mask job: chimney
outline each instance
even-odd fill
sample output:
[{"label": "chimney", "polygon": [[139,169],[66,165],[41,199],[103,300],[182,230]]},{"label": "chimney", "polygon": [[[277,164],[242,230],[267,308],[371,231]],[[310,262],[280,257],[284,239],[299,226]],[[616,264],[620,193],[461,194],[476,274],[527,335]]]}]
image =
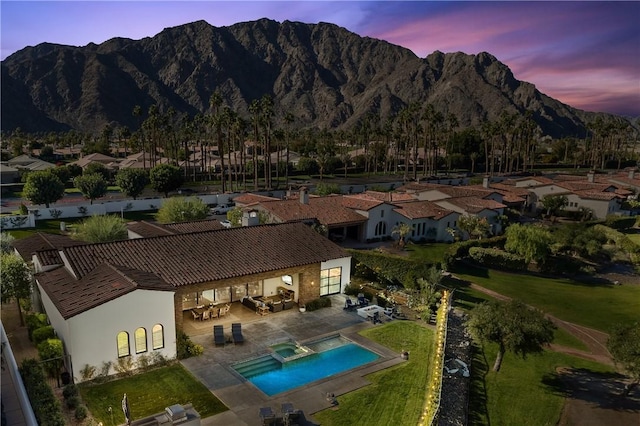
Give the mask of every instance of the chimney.
[{"label": "chimney", "polygon": [[628,178],[631,179],[635,179],[635,170],[636,172],[635,168],[631,168],[628,173]]},{"label": "chimney", "polygon": [[488,189],[490,184],[490,177],[487,175],[486,174],[483,178],[483,182],[482,185],[483,187]]},{"label": "chimney", "polygon": [[596,171],[592,170],[587,173],[587,179],[589,183],[594,183],[595,173],[595,172]]},{"label": "chimney", "polygon": [[242,217],[242,225],[243,227],[259,225],[259,219],[258,212],[255,210],[250,210],[248,211],[244,211]]},{"label": "chimney", "polygon": [[309,197],[306,186],[299,189],[299,200],[301,204],[309,204]]}]

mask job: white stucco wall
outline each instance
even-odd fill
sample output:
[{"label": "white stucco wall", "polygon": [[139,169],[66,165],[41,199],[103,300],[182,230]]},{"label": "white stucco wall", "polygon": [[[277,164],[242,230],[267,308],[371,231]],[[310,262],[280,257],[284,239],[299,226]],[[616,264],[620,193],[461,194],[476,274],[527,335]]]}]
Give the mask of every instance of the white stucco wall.
[{"label": "white stucco wall", "polygon": [[[74,380],[78,382],[82,380],[80,372],[87,364],[99,368],[106,362],[118,363],[117,334],[122,331],[129,332],[130,352],[134,360],[140,355],[150,355],[155,351],[167,358],[176,358],[176,346],[173,292],[167,291],[136,290],[64,321],[46,294],[42,292],[44,306],[51,323],[64,343],[67,351],[71,356]],[[135,355],[135,330],[139,327],[145,328],[147,333],[147,352]],[[164,348],[153,351],[152,346],[152,329],[155,324],[162,324],[164,331]]]},{"label": "white stucco wall", "polygon": [[[382,238],[390,236],[395,222],[393,210],[394,206],[386,203],[375,207],[366,212],[357,211],[359,213],[364,215],[369,218],[365,225],[365,239]],[[385,232],[379,235],[375,235],[376,227],[379,222],[386,222],[386,227]]]},{"label": "white stucco wall", "polygon": [[347,257],[343,258],[335,259],[329,261],[321,262],[321,270],[324,270],[332,268],[340,267],[342,268],[341,281],[341,288],[340,293],[344,293],[344,290],[347,284],[349,284],[351,280],[350,278],[351,266],[351,257]]}]

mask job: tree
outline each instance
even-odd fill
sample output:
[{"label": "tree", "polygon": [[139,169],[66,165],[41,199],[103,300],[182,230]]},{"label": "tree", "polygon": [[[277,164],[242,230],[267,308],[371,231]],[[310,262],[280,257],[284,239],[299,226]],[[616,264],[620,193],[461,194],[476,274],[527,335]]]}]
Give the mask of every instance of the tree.
[{"label": "tree", "polygon": [[525,259],[527,263],[534,261],[540,264],[546,260],[550,252],[550,245],[553,240],[551,233],[543,227],[515,224],[508,227],[505,233],[506,237],[505,249],[509,252],[517,254]]},{"label": "tree", "polygon": [[568,205],[568,200],[566,196],[562,195],[545,195],[541,200],[542,205],[547,211],[547,215],[551,215],[556,216],[559,212],[561,210]]},{"label": "tree", "polygon": [[341,190],[339,185],[335,184],[331,184],[320,182],[316,187],[314,193],[319,196],[326,196],[332,194],[341,194]]},{"label": "tree", "polygon": [[610,334],[607,345],[615,363],[621,365],[624,369],[632,378],[632,382],[626,385],[623,394],[624,396],[628,396],[632,389],[640,383],[640,322],[636,322],[629,324],[620,324],[616,325]]},{"label": "tree", "polygon": [[151,186],[158,192],[162,192],[167,198],[169,192],[179,188],[183,182],[183,177],[180,168],[176,166],[167,164],[161,164],[152,168],[150,172],[150,178]]},{"label": "tree", "polygon": [[137,169],[128,168],[119,170],[116,176],[116,183],[125,194],[130,197],[133,197],[134,200],[143,192],[145,187],[148,183],[149,179],[147,171],[143,169]]},{"label": "tree", "polygon": [[110,178],[110,172],[104,164],[96,162],[90,162],[86,167],[83,172],[83,174],[90,174],[99,173],[107,182]]},{"label": "tree", "polygon": [[60,199],[64,196],[64,185],[56,175],[48,171],[37,171],[29,173],[23,191],[23,196],[34,204],[45,204],[46,208],[50,208],[50,204]]},{"label": "tree", "polygon": [[103,197],[107,192],[108,187],[107,183],[102,175],[98,173],[90,173],[74,178],[73,182],[75,187],[82,193],[85,198],[90,200],[90,204],[93,204],[93,200]]},{"label": "tree", "polygon": [[0,255],[0,274],[1,296],[2,304],[12,299],[16,300],[20,317],[20,324],[24,326],[24,320],[20,306],[20,299],[26,299],[30,297],[31,293],[31,272],[29,266],[17,255],[13,253],[8,253],[2,252]]},{"label": "tree", "polygon": [[10,253],[12,250],[12,244],[15,239],[10,233],[6,232],[1,232],[0,235],[0,249],[1,253]]},{"label": "tree", "polygon": [[72,236],[75,239],[92,243],[97,243],[124,240],[128,239],[128,232],[124,221],[119,217],[115,215],[96,215],[86,219],[78,224]]},{"label": "tree", "polygon": [[474,337],[499,344],[498,353],[492,371],[499,372],[505,352],[509,351],[519,355],[524,359],[528,355],[542,352],[544,344],[550,344],[553,340],[555,326],[541,311],[527,307],[523,302],[514,300],[507,302],[494,301],[482,303],[471,311],[471,316],[468,322],[468,326]]},{"label": "tree", "polygon": [[472,216],[468,215],[461,215],[458,220],[458,228],[463,231],[467,233],[471,237],[475,237],[478,239],[480,239],[488,234],[491,228],[491,226],[485,217]]},{"label": "tree", "polygon": [[400,248],[404,247],[406,243],[406,238],[412,230],[411,226],[405,223],[401,223],[397,225],[392,229],[392,235],[398,235],[399,237],[398,244]]},{"label": "tree", "polygon": [[156,217],[159,222],[164,223],[177,223],[205,219],[209,213],[209,208],[202,200],[196,197],[172,197],[164,202]]}]

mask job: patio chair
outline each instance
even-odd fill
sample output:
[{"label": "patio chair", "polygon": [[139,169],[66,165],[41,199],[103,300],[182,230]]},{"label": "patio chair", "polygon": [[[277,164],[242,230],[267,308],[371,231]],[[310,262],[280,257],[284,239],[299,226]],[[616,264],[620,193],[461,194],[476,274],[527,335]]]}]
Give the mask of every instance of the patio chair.
[{"label": "patio chair", "polygon": [[200,319],[200,315],[194,310],[191,310],[191,312],[193,316],[194,320],[198,320]]},{"label": "patio chair", "polygon": [[208,310],[204,310],[202,314],[201,320],[206,320],[210,319],[210,311]]},{"label": "patio chair", "polygon": [[241,323],[232,323],[232,333],[233,339],[236,344],[244,342],[244,338],[242,334],[241,325]]},{"label": "patio chair", "polygon": [[222,325],[214,325],[213,329],[214,335],[214,342],[216,346],[224,346],[225,342],[224,330]]},{"label": "patio chair", "polygon": [[358,299],[358,305],[362,307],[362,306],[366,306],[369,304],[369,300],[365,298],[364,294],[363,293],[359,293],[357,297]]},{"label": "patio chair", "polygon": [[225,306],[220,308],[218,317],[221,317],[227,314],[230,310],[230,306],[231,305],[227,304]]},{"label": "patio chair", "polygon": [[259,414],[262,421],[262,425],[275,425],[276,423],[276,416],[271,407],[263,407],[259,409]]},{"label": "patio chair", "polygon": [[293,404],[289,403],[283,403],[281,407],[283,418],[284,425],[287,426],[299,425],[301,414],[300,410],[294,409]]},{"label": "patio chair", "polygon": [[356,306],[352,301],[350,298],[347,298],[345,302],[345,305],[343,309],[350,311],[356,308]]}]

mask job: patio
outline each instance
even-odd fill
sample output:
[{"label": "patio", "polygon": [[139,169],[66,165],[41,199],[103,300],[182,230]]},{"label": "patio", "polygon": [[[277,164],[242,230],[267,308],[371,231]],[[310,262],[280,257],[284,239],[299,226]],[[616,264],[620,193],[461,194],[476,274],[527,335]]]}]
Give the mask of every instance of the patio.
[{"label": "patio", "polygon": [[[261,316],[239,303],[233,303],[227,318],[199,321],[194,321],[190,313],[184,324],[185,331],[193,341],[205,347],[202,356],[183,360],[182,364],[223,402],[229,407],[230,411],[203,420],[202,425],[248,425],[259,424],[259,408],[266,406],[277,408],[287,401],[303,412],[308,424],[315,424],[311,414],[333,406],[332,400],[326,397],[327,394],[340,395],[370,384],[365,375],[403,362],[399,354],[358,335],[358,331],[375,325],[355,313],[343,310],[345,298],[341,295],[331,296],[333,307],[302,313],[296,308]],[[340,334],[381,355],[380,359],[372,363],[299,388],[269,397],[263,393],[231,368],[233,363],[269,353],[268,346],[287,340],[297,341],[302,343],[336,333]],[[236,345],[230,343],[216,347],[213,338],[213,324],[223,324],[225,336],[230,337],[232,322],[241,322],[245,343]]]}]

